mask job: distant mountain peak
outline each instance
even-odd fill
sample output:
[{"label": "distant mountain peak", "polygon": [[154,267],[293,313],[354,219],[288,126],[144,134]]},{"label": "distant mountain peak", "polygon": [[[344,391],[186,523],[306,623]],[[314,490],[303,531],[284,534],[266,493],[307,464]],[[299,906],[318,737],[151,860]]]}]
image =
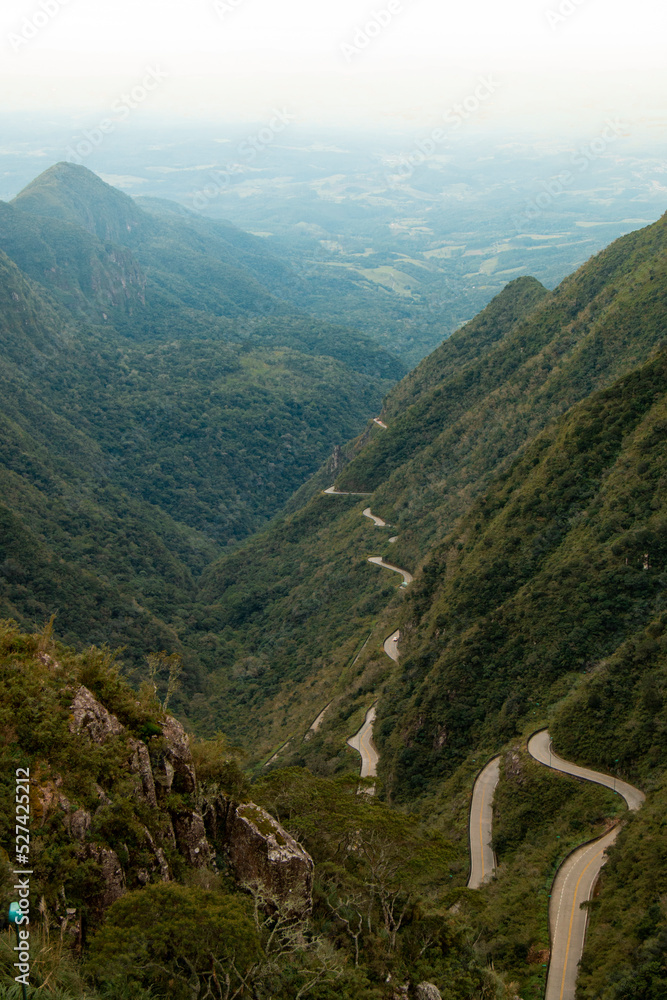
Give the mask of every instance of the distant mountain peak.
[{"label": "distant mountain peak", "polygon": [[131,197],[108,184],[86,167],[60,161],[41,174],[17,195],[12,204],[18,209],[30,214],[56,218],[82,227],[105,242],[126,243],[130,234],[146,220],[146,216]]}]

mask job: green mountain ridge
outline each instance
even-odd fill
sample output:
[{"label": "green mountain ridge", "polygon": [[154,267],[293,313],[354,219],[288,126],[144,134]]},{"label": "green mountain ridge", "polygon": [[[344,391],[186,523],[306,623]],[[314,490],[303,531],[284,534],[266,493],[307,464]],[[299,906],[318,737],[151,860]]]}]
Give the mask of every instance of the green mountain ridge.
[{"label": "green mountain ridge", "polygon": [[[551,294],[529,278],[512,282],[480,315],[423,362],[385,401],[386,432],[376,429],[336,479],[337,489],[372,493],[363,500],[314,496],[298,511],[240,552],[206,570],[202,594],[230,657],[239,655],[239,646],[267,660],[267,686],[275,699],[275,687],[294,675],[295,650],[307,651],[299,670],[307,674],[309,661],[330,674],[346,642],[367,633],[393,586],[367,565],[366,556],[379,555],[413,571],[424,565],[425,574],[437,573],[438,548],[496,476],[505,474],[523,448],[571,406],[646,361],[664,340],[664,297],[667,281],[664,221],[616,242]],[[371,531],[359,512],[366,505],[392,525],[390,532]],[[248,710],[256,711],[262,703],[262,684],[255,680]],[[291,692],[293,718],[303,720],[299,692]],[[312,609],[312,620],[303,625],[306,606]],[[318,710],[313,698],[307,711],[314,718]],[[243,716],[234,713],[234,725],[242,725]],[[389,534],[398,536],[395,545],[388,545]],[[274,740],[279,744],[281,729],[276,726]],[[626,274],[621,261],[630,260]],[[377,653],[378,670],[384,654]]]},{"label": "green mountain ridge", "polygon": [[[255,746],[260,762],[288,740],[274,767],[304,766],[322,776],[349,773],[359,765],[344,741],[358,729],[370,704],[378,702],[374,738],[379,751],[380,793],[400,809],[417,804],[466,851],[467,791],[481,759],[503,752],[503,775],[497,802],[499,881],[467,911],[489,961],[519,982],[522,997],[538,995],[545,982],[530,965],[548,946],[543,881],[563,857],[555,831],[575,847],[579,818],[566,815],[566,796],[544,814],[526,790],[539,788],[525,759],[525,737],[540,725],[552,724],[559,748],[572,759],[639,780],[648,795],[647,810],[628,823],[602,876],[602,896],[595,902],[581,982],[582,997],[612,1000],[638,995],[658,1000],[665,982],[662,847],[652,847],[664,792],[664,666],[667,396],[665,219],[618,241],[549,294],[528,278],[513,283],[477,318],[427,359],[384,400],[385,431],[377,429],[346,449],[347,467],[327,466],[338,489],[368,496],[322,496],[326,473],[318,473],[316,490],[301,490],[303,505],[206,571],[202,579],[209,624],[219,641],[221,667],[192,711],[193,722],[210,727],[217,718],[235,738]],[[404,599],[388,576],[366,561],[373,554],[418,572]],[[644,877],[631,889],[630,862],[658,864],[658,878]],[[381,642],[399,626],[400,664],[389,663]],[[392,526],[379,530],[360,514],[368,506]],[[303,741],[311,721],[331,702],[317,733]],[[640,976],[643,993],[632,994],[634,975]]]},{"label": "green mountain ridge", "polygon": [[[190,221],[191,229],[168,231],[167,258],[160,258],[168,301],[152,293],[156,283],[128,246],[103,242],[81,225],[99,221],[99,234],[125,240],[136,225],[160,242],[161,223],[87,171],[62,166],[43,174],[13,204],[0,207],[0,276],[3,440],[0,474],[5,525],[0,562],[7,570],[2,583],[2,612],[30,625],[58,611],[60,634],[70,642],[124,645],[136,662],[154,648],[173,647],[184,657],[193,690],[202,665],[181,620],[196,599],[195,579],[224,546],[233,544],[265,523],[339,442],[357,431],[381,401],[382,392],[401,371],[399,364],[365,337],[293,314],[264,290],[264,300],[278,303],[279,320],[248,314],[239,322],[214,313],[188,288],[196,309],[178,300],[192,259],[198,268],[215,245],[221,250],[213,264],[235,285],[239,271],[225,264],[238,241],[240,253],[281,275],[282,264],[263,260],[254,240],[231,227]],[[245,293],[252,299],[257,280],[248,273]],[[216,281],[207,273],[216,310]],[[11,568],[24,561],[22,575]],[[194,249],[188,258],[187,233]]]},{"label": "green mountain ridge", "polygon": [[[57,609],[67,643],[128,644],[127,661],[138,668],[159,648],[178,654],[186,670],[173,706],[198,734],[224,733],[246,750],[253,795],[318,857],[315,921],[331,947],[349,963],[341,996],[389,998],[399,981],[414,995],[420,978],[433,977],[446,1000],[541,996],[549,945],[546,911],[552,878],[567,851],[619,819],[613,793],[574,784],[529,761],[525,738],[548,724],[560,752],[581,763],[626,776],[647,792],[646,807],[624,824],[594,901],[578,991],[584,1000],[661,1000],[667,980],[664,833],[667,678],[665,653],[667,545],[667,218],[618,240],[550,293],[532,278],[519,278],[396,386],[394,360],[360,335],[308,319],[278,295],[294,278],[249,238],[165,204],[108,195],[100,180],[60,165],[0,211],[7,243],[26,268],[0,254],[0,302],[3,324],[0,612],[27,625]],[[502,776],[495,802],[496,879],[479,891],[467,890],[469,788],[481,764],[499,753]],[[357,796],[358,755],[346,743],[375,704],[374,739],[380,755],[376,797]],[[88,321],[119,277],[103,257],[146,276],[146,300],[120,305],[107,324]],[[388,834],[380,849],[419,859],[391,889],[358,867],[381,836],[371,814]],[[73,240],[87,267],[55,273],[45,267],[60,240]],[[409,588],[368,558],[380,557],[415,574]],[[236,239],[245,247],[241,282],[224,255]],[[395,927],[385,892],[404,906],[404,928]],[[398,663],[384,653],[383,640],[399,628]],[[12,643],[30,651],[39,642],[6,627]],[[365,930],[361,898],[385,925]],[[94,288],[89,279],[99,265],[111,284]],[[170,317],[191,335],[167,338]],[[369,422],[386,391],[382,426]],[[388,525],[374,526],[366,508]]]}]

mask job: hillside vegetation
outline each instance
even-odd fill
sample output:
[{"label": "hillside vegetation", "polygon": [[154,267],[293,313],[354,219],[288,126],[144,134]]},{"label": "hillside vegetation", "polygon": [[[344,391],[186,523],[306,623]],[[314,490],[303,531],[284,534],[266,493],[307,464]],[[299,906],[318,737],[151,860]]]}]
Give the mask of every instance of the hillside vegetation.
[{"label": "hillside vegetation", "polygon": [[[551,774],[527,758],[526,738],[548,724],[561,754],[635,782],[647,793],[646,806],[624,824],[594,901],[578,991],[584,1000],[659,1000],[666,980],[665,842],[667,690],[664,659],[667,510],[667,218],[617,241],[552,291],[521,277],[399,384],[400,364],[361,335],[303,317],[287,301],[298,279],[256,239],[161,202],[133,201],[80,169],[59,164],[0,210],[2,334],[0,612],[23,625],[5,624],[8,703],[15,707],[15,671],[25,671],[40,719],[52,705],[55,725],[29,745],[25,718],[6,745],[61,764],[37,743],[62,737],[69,686],[85,676],[119,702],[135,737],[146,741],[161,719],[158,695],[207,741],[203,749],[204,772],[235,743],[248,755],[224,773],[302,841],[316,862],[315,904],[308,932],[327,971],[303,996],[398,997],[402,982],[436,981],[445,1000],[541,996],[548,956],[547,906],[552,877],[567,852],[623,815],[614,793]],[[244,897],[216,877],[203,881],[177,865],[175,894],[186,912],[195,913],[199,889],[213,940],[230,913],[229,940],[246,941],[248,969],[267,942]],[[480,891],[467,890],[469,791],[482,763],[502,754],[494,827],[498,877]],[[108,916],[85,971],[100,991],[123,931],[139,931],[129,903]],[[374,704],[379,767],[374,796],[358,795],[359,757],[347,744]],[[311,955],[277,964],[256,996],[298,997]],[[54,683],[43,657],[51,634],[31,635],[32,623],[54,613],[62,639],[80,651],[57,649],[67,669]],[[124,670],[154,682],[135,702],[105,651],[80,652],[90,642],[126,646]],[[410,586],[368,559],[378,556],[415,574]],[[138,989],[170,986],[163,971],[130,981]],[[399,628],[398,663],[382,647]],[[70,890],[83,906],[88,892],[73,876]],[[141,953],[113,966],[121,977]],[[114,836],[134,820],[104,826]],[[382,424],[369,423],[383,397]]]},{"label": "hillside vegetation", "polygon": [[[22,633],[13,622],[0,621],[0,715],[4,740],[0,748],[0,891],[4,913],[15,896],[14,806],[16,769],[28,770],[31,803],[30,842],[30,992],[60,1000],[191,998],[278,1000],[382,1000],[388,983],[440,982],[445,1000],[467,1000],[470,996],[511,1000],[500,979],[476,959],[465,921],[446,911],[452,849],[446,838],[431,829],[416,815],[397,813],[378,800],[357,793],[357,781],[319,779],[298,770],[271,775],[252,789],[253,797],[299,835],[314,860],[314,884],[306,913],[298,911],[273,891],[266,875],[253,882],[241,880],[213,817],[241,801],[260,831],[286,838],[271,816],[246,800],[250,788],[240,769],[238,755],[223,739],[188,741],[146,682],[137,693],[126,684],[109,652],[91,648],[76,654],[54,641],[50,627],[35,635]],[[0,996],[12,997],[14,942],[6,932],[0,936]],[[85,712],[75,708],[83,696]]]},{"label": "hillside vegetation", "polygon": [[[338,489],[368,494],[336,497],[301,492],[304,505],[205,573],[203,595],[228,665],[210,680],[230,730],[257,746],[258,758],[290,739],[278,759],[326,774],[346,773],[357,765],[343,741],[360,727],[366,707],[378,700],[374,738],[380,752],[380,794],[398,806],[418,806],[452,836],[464,875],[466,795],[478,760],[501,750],[522,754],[521,739],[539,725],[552,724],[559,751],[572,759],[634,779],[648,792],[647,808],[631,820],[615,846],[593,914],[580,988],[586,998],[659,997],[664,984],[664,912],[662,880],[664,843],[656,825],[664,793],[665,763],[661,714],[666,690],[659,660],[665,607],[667,368],[667,250],[664,220],[619,241],[549,294],[527,278],[511,284],[482,314],[419,366],[385,401],[386,432],[378,428],[349,447],[344,471],[328,467]],[[599,832],[617,807],[600,792],[586,792],[577,811],[563,781],[542,830],[531,796],[551,794],[505,770],[498,799],[498,848],[503,874],[484,895],[485,904],[465,903],[485,954],[517,981],[522,996],[538,996],[544,984],[547,887],[566,846],[586,840],[583,818]],[[379,554],[418,573],[405,598],[366,558]],[[401,631],[399,667],[382,653],[381,642],[398,625]],[[309,724],[329,701],[333,701],[317,734],[303,741]],[[368,506],[392,526],[379,530],[360,514]],[[211,703],[196,709],[202,722],[211,717]]]},{"label": "hillside vegetation", "polygon": [[[663,343],[667,253],[664,220],[618,241],[550,294],[529,278],[513,282],[474,320],[444,344],[386,397],[384,414],[389,430],[376,429],[349,451],[353,459],[336,478],[337,489],[369,492],[364,498],[303,495],[304,505],[237,553],[206,570],[201,593],[227,665],[220,678],[225,692],[244,650],[261,659],[264,680],[245,679],[226,700],[237,733],[283,683],[291,705],[272,715],[275,744],[318,712],[316,699],[333,690],[349,650],[377,624],[368,652],[370,658],[394,625],[404,622],[404,653],[419,661],[414,680],[408,659],[400,673],[396,718],[405,711],[407,684],[427,700],[439,697],[442,681],[429,669],[451,644],[453,658],[460,657],[457,638],[529,581],[563,540],[566,517],[578,516],[597,480],[605,477],[619,447],[662,390],[663,367],[648,361]],[[387,599],[400,600],[393,583],[366,562],[369,555],[380,555],[413,571],[423,567],[404,614],[387,608]],[[613,395],[594,404],[595,415],[580,417],[589,426],[570,431],[581,445],[562,447],[569,433],[557,420],[606,385]],[[548,490],[551,500],[519,501],[515,527],[495,513],[514,489]],[[508,674],[498,711],[516,688],[515,677],[522,673],[508,651]],[[377,530],[360,513],[368,505],[393,528]],[[623,401],[623,419],[613,417],[618,403],[645,386],[637,409]],[[462,713],[462,745],[470,744],[469,718]],[[545,462],[563,466],[552,484]],[[572,451],[581,453],[582,471],[570,467]],[[591,655],[577,650],[575,670]],[[638,553],[633,553],[634,568],[644,580]],[[413,768],[415,780],[424,768],[420,757]],[[308,683],[293,687],[292,679],[308,677]],[[387,675],[383,653],[375,659]],[[386,728],[400,742],[392,721]],[[507,707],[519,719],[524,709]],[[431,734],[441,724],[424,724]],[[506,625],[513,643],[520,638]],[[449,740],[443,754],[455,752]],[[424,714],[415,701],[414,716]]]},{"label": "hillside vegetation", "polygon": [[301,316],[275,296],[295,278],[259,241],[227,224],[210,223],[162,202],[142,207],[83,168],[61,163],[38,178],[9,205],[0,205],[0,285],[2,374],[0,378],[1,462],[0,610],[29,626],[57,612],[60,634],[69,641],[126,645],[135,661],[154,648],[175,648],[184,657],[191,691],[197,688],[202,661],[188,633],[198,574],[219,554],[266,523],[340,442],[357,433],[380,404],[383,392],[402,371],[401,364],[362,335]]}]

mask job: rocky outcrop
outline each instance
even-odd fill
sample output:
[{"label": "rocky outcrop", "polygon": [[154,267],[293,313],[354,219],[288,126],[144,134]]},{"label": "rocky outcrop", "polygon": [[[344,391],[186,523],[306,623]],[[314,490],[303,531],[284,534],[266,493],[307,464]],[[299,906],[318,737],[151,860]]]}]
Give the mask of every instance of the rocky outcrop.
[{"label": "rocky outcrop", "polygon": [[441,994],[438,988],[434,984],[428,983],[421,983],[416,988],[415,994],[416,1000],[442,1000]]},{"label": "rocky outcrop", "polygon": [[[210,863],[213,853],[207,839],[203,818],[196,801],[197,786],[195,769],[187,735],[179,722],[168,716],[162,724],[162,736],[158,737],[152,760],[148,749],[142,741],[130,736],[120,721],[103,706],[87,688],[81,686],[76,692],[70,707],[70,731],[86,735],[93,743],[102,744],[114,738],[124,736],[128,747],[128,770],[135,780],[135,795],[153,809],[163,807],[161,840],[176,847],[192,866],[200,868]],[[81,810],[75,812],[68,802],[62,806],[68,814],[67,821],[68,829],[73,837],[83,841],[90,826],[90,816]],[[159,871],[162,879],[170,879],[169,867],[161,846],[156,846],[150,834],[146,831],[156,862],[155,866],[140,873],[140,880],[150,880],[151,871]],[[192,800],[169,811],[165,808],[167,796],[172,792]],[[46,805],[59,800],[54,788]]]},{"label": "rocky outcrop", "polygon": [[[171,881],[171,875],[168,863],[164,852],[162,848],[157,846],[149,830],[144,826],[144,833],[147,841],[155,857],[162,881]],[[147,871],[145,882],[151,880]],[[139,873],[139,880],[143,882],[142,873]]]},{"label": "rocky outcrop", "polygon": [[205,866],[211,861],[213,853],[207,839],[203,818],[200,812],[193,810],[176,813],[173,817],[173,826],[178,850],[188,861],[194,867],[200,868]]},{"label": "rocky outcrop", "polygon": [[83,842],[92,824],[92,816],[87,810],[79,809],[68,814],[65,821],[66,828],[72,838]]},{"label": "rocky outcrop", "polygon": [[157,800],[154,780],[149,753],[145,744],[139,740],[130,737],[131,756],[129,762],[130,772],[137,777],[136,794],[140,795],[152,808],[157,808]]},{"label": "rocky outcrop", "polygon": [[79,852],[79,859],[84,860],[92,860],[98,865],[104,888],[91,901],[92,907],[99,912],[103,912],[123,895],[126,888],[125,875],[119,859],[115,851],[94,843],[83,845]]},{"label": "rocky outcrop", "polygon": [[[85,732],[92,743],[103,744],[114,737],[126,734],[126,729],[118,719],[105,708],[84,685],[78,688],[70,707],[70,731],[78,733]],[[136,777],[135,793],[153,808],[158,807],[154,781],[148,749],[142,741],[126,735],[129,748],[128,765],[130,773]]]},{"label": "rocky outcrop", "polygon": [[85,731],[93,743],[103,744],[111,738],[124,732],[124,727],[117,718],[104,707],[86,687],[82,685],[78,689],[70,706],[70,731],[78,733]]},{"label": "rocky outcrop", "polygon": [[[153,766],[153,775],[161,798],[173,791],[182,794],[195,795],[197,789],[196,774],[188,737],[180,723],[172,717],[168,717],[161,725],[163,746],[159,752]],[[156,741],[161,737],[155,737]]]},{"label": "rocky outcrop", "polygon": [[312,909],[312,891],[314,864],[312,858],[290,834],[265,810],[251,802],[236,806],[230,806],[226,812],[224,827],[224,846],[237,880],[242,883],[259,886],[263,890],[268,902],[284,906],[299,918],[306,916]]}]

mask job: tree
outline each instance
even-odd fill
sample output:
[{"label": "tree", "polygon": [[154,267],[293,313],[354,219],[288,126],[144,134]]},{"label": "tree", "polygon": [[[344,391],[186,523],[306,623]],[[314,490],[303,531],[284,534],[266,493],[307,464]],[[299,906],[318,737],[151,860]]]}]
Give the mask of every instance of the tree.
[{"label": "tree", "polygon": [[110,907],[104,925],[90,943],[90,969],[100,978],[122,977],[146,987],[154,985],[175,1000],[233,1000],[244,993],[248,973],[262,958],[262,950],[250,901],[239,895],[231,895],[218,891],[189,888],[171,883],[151,885],[128,893]]}]

